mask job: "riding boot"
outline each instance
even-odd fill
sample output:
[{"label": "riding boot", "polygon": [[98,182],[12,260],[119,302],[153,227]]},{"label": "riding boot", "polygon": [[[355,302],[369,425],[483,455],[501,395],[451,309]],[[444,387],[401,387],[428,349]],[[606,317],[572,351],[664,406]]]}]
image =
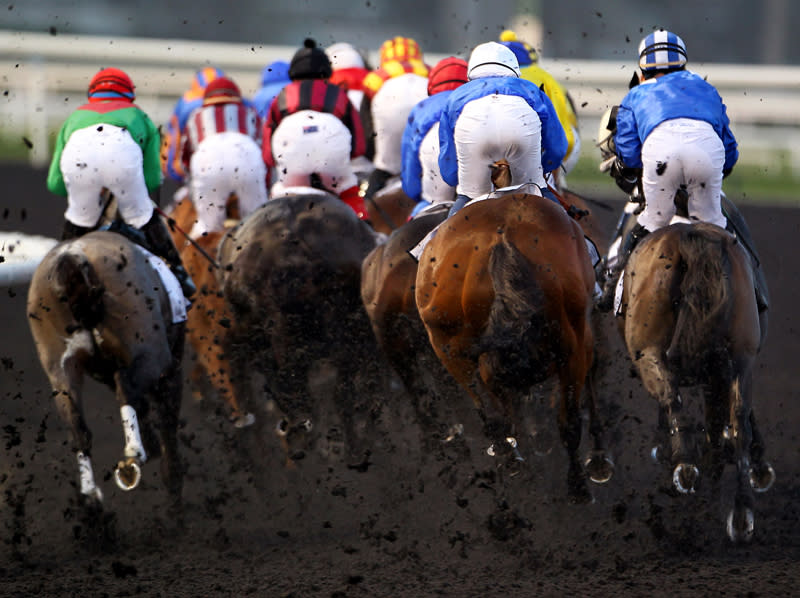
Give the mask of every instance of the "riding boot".
[{"label": "riding boot", "polygon": [[609,271],[605,280],[603,288],[603,293],[597,304],[598,311],[607,312],[612,309],[619,276],[622,272],[630,256],[641,239],[645,237],[650,232],[638,222],[628,233],[623,242],[618,255],[616,263]]},{"label": "riding boot", "polygon": [[751,268],[753,273],[754,289],[757,306],[759,313],[763,312],[769,308],[769,298],[766,282],[760,262],[752,247],[752,240],[742,236],[730,219],[726,219],[726,230],[741,242],[751,260]]},{"label": "riding boot", "polygon": [[76,225],[68,220],[65,220],[62,232],[61,240],[64,241],[72,239],[77,238],[93,230],[89,227],[85,227]]},{"label": "riding boot", "polygon": [[383,188],[388,180],[393,175],[383,169],[375,168],[369,175],[364,197],[367,199],[372,198],[376,192]]},{"label": "riding boot", "polygon": [[471,200],[471,198],[463,194],[457,194],[455,202],[452,205],[448,214],[448,218],[452,216]]},{"label": "riding boot", "polygon": [[140,228],[145,236],[150,251],[162,258],[169,264],[171,270],[178,280],[186,298],[190,298],[196,293],[196,287],[188,273],[183,266],[181,258],[174,244],[166,224],[155,211],[150,220]]}]

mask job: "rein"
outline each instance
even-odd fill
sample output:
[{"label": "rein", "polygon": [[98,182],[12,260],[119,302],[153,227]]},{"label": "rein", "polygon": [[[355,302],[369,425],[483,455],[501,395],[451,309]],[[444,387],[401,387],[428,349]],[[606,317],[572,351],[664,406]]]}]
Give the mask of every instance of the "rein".
[{"label": "rein", "polygon": [[389,215],[372,197],[367,197],[369,198],[364,198],[374,207],[378,213],[389,226],[392,231],[397,230],[397,226]]},{"label": "rein", "polygon": [[177,225],[176,221],[162,210],[154,202],[154,210],[166,219],[167,223],[171,230],[176,230],[183,235],[189,244],[195,249],[213,266],[218,269],[221,268],[220,264],[215,260],[195,241],[179,226]]},{"label": "rein", "polygon": [[561,206],[564,208],[568,215],[577,221],[591,213],[587,210],[580,209],[573,205],[567,203],[558,191],[554,187],[549,184],[546,185],[550,191],[556,198]]}]

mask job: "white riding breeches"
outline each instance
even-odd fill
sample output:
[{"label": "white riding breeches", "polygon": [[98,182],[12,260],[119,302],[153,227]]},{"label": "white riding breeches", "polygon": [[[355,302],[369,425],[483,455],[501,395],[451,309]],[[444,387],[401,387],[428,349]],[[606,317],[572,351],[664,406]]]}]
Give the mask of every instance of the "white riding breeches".
[{"label": "white riding breeches", "polygon": [[104,187],[116,197],[119,212],[124,221],[133,227],[140,228],[152,218],[153,209],[144,178],[142,149],[125,129],[113,125],[101,124],[74,131],[67,140],[60,159],[60,166],[68,195],[65,219],[76,225],[91,228],[97,224],[105,207],[100,195]]},{"label": "white riding breeches", "polygon": [[421,183],[422,189],[421,194],[423,199],[432,204],[436,204],[453,201],[455,197],[455,188],[450,186],[442,179],[438,163],[438,158],[440,150],[439,137],[439,124],[437,121],[424,137],[420,145],[419,153],[422,175]]},{"label": "white riding breeches", "polygon": [[513,185],[532,183],[546,188],[541,160],[541,122],[537,112],[518,96],[491,94],[469,102],[464,107],[455,124],[454,135],[458,164],[458,193],[473,198],[489,193],[493,190],[489,166],[500,159],[506,159],[510,167]]},{"label": "white riding breeches", "polygon": [[656,127],[644,141],[641,154],[643,166],[642,183],[646,204],[637,221],[649,231],[654,231],[668,224],[675,213],[674,197],[677,190],[684,184],[688,192],[688,213],[691,220],[705,221],[725,228],[726,220],[721,210],[720,199],[725,152],[722,141],[709,123],[691,119],[673,119],[665,122]]},{"label": "white riding breeches", "polygon": [[371,107],[374,135],[375,152],[373,160],[374,166],[393,175],[400,175],[402,164],[401,147],[403,134],[411,111],[416,104],[427,97],[427,78],[411,72],[386,80],[378,90],[372,100]]},{"label": "white riding breeches", "polygon": [[277,181],[272,188],[273,195],[279,194],[284,187],[311,186],[311,174],[316,173],[325,187],[332,192],[338,194],[345,190],[358,184],[358,180],[350,160],[352,135],[340,119],[332,114],[308,110],[303,110],[287,116],[280,123],[272,136],[272,151],[276,163]]},{"label": "white riding breeches", "polygon": [[268,200],[266,185],[266,167],[263,161],[261,150],[255,140],[249,136],[239,132],[229,131],[212,135],[204,139],[193,154],[190,161],[190,180],[192,197],[197,213],[197,222],[190,233],[193,238],[204,233],[223,230],[225,221],[227,201],[232,193],[237,195],[241,220],[251,214]]},{"label": "white riding breeches", "polygon": [[578,129],[574,127],[571,127],[574,140],[572,150],[564,159],[561,166],[563,170],[563,174],[569,174],[578,162],[580,156],[581,146],[581,142],[580,133]]}]

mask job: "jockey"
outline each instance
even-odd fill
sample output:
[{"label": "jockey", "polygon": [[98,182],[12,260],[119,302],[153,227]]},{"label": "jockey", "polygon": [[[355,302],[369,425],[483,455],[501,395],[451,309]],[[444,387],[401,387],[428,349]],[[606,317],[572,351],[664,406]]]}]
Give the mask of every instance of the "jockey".
[{"label": "jockey", "polygon": [[196,72],[192,80],[190,87],[177,102],[163,132],[161,151],[161,167],[164,175],[182,184],[187,174],[180,153],[181,138],[184,132],[184,128],[191,112],[202,105],[204,92],[207,85],[216,78],[226,76],[220,69],[212,67],[205,67]]},{"label": "jockey", "polygon": [[539,65],[537,51],[528,44],[517,39],[516,35],[513,31],[505,30],[500,34],[500,43],[510,48],[518,59],[522,78],[532,82],[544,92],[552,102],[559,120],[564,130],[568,142],[567,152],[560,168],[555,176],[558,188],[565,188],[565,180],[564,176],[572,170],[577,162],[580,154],[581,142],[577,117],[572,100],[568,93],[556,79]]},{"label": "jockey", "polygon": [[[728,222],[721,208],[722,179],[730,173],[738,158],[737,142],[730,128],[725,106],[716,88],[698,75],[686,69],[687,53],[683,40],[672,32],[660,30],[646,36],[639,45],[639,84],[632,87],[623,99],[617,111],[614,138],[616,158],[610,172],[618,181],[636,179],[640,172],[645,205],[636,224],[623,241],[618,260],[608,272],[603,297],[598,306],[603,311],[611,308],[618,277],[631,253],[639,241],[649,233],[669,224],[676,211],[674,200],[677,191],[684,188],[688,193],[688,210],[690,219],[707,222],[726,228]],[[759,309],[766,309],[766,288],[756,288]]]},{"label": "jockey", "polygon": [[410,38],[396,37],[383,42],[380,51],[380,67],[366,75],[363,83],[368,101],[362,111],[367,140],[374,138],[374,155],[372,159],[375,168],[369,177],[364,198],[370,198],[383,187],[391,176],[400,174],[402,137],[411,109],[419,102],[427,97],[427,79],[429,68],[423,61],[421,52],[417,42]]},{"label": "jockey", "polygon": [[331,62],[332,72],[329,81],[347,90],[349,99],[356,109],[360,109],[364,96],[364,79],[369,73],[364,60],[360,53],[350,44],[345,42],[340,42],[332,45],[325,49],[326,54]]},{"label": "jockey", "polygon": [[448,57],[436,64],[431,70],[427,86],[429,97],[418,103],[411,111],[402,139],[402,187],[406,195],[418,202],[411,215],[412,217],[430,205],[454,201],[455,189],[443,181],[439,169],[438,161],[439,151],[439,119],[449,97],[453,90],[467,82],[467,61],[454,57]]},{"label": "jockey", "polygon": [[266,185],[266,168],[261,155],[261,121],[254,106],[244,104],[239,87],[228,77],[220,77],[210,83],[204,93],[202,106],[194,111],[186,123],[181,152],[184,167],[190,174],[191,195],[197,212],[197,220],[189,236],[196,238],[205,233],[223,230],[226,214],[226,206],[229,196],[235,192],[238,199],[240,218],[245,219],[268,200]]},{"label": "jockey", "polygon": [[146,247],[169,263],[187,298],[197,290],[184,267],[165,223],[155,211],[149,193],[157,189],[162,181],[159,156],[160,138],[157,128],[145,112],[135,104],[134,84],[126,73],[118,68],[104,68],[93,77],[88,88],[88,102],[74,111],[59,130],[46,184],[51,192],[68,198],[62,240],[78,237],[95,229],[106,206],[99,200],[103,189],[110,191],[117,200],[119,214],[126,224],[142,231],[147,243]]},{"label": "jockey", "polygon": [[358,180],[349,160],[365,154],[364,133],[358,113],[350,102],[344,89],[328,81],[332,73],[330,61],[324,51],[312,39],[306,39],[303,46],[292,58],[289,75],[292,80],[275,98],[265,119],[262,150],[264,160],[270,168],[276,168],[278,180],[271,189],[272,196],[284,194],[289,186],[314,186],[315,179],[327,190],[337,195],[356,212],[360,219],[368,218],[362,199],[358,193]]},{"label": "jockey", "polygon": [[289,68],[289,63],[282,60],[276,60],[265,66],[262,72],[261,82],[261,86],[253,97],[253,104],[257,111],[260,118],[266,118],[267,113],[273,100],[285,85],[291,81],[288,74]]},{"label": "jockey", "polygon": [[450,211],[451,216],[470,200],[493,191],[487,167],[497,160],[506,159],[510,166],[513,184],[533,183],[539,187],[544,195],[555,199],[547,188],[546,175],[557,169],[562,162],[567,148],[566,137],[550,100],[536,85],[520,77],[518,61],[510,49],[498,42],[487,42],[476,47],[471,53],[467,73],[469,81],[452,92],[440,118],[439,137],[440,144],[439,165],[443,181],[457,187],[457,199]]},{"label": "jockey", "polygon": [[[365,96],[363,83],[366,76],[370,72],[362,55],[350,43],[340,42],[329,46],[325,51],[332,65],[332,74],[329,81],[345,89],[352,104],[360,115]],[[364,155],[353,159],[353,166],[360,179],[373,170],[372,162]],[[362,116],[362,128],[364,123]]]}]

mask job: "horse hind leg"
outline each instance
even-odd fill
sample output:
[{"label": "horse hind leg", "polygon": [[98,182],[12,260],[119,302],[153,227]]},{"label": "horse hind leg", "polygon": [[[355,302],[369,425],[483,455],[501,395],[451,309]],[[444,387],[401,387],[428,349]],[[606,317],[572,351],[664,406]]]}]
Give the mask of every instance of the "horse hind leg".
[{"label": "horse hind leg", "polygon": [[71,336],[57,365],[49,368],[54,400],[60,417],[69,428],[71,439],[77,462],[79,475],[79,491],[83,501],[89,505],[100,506],[103,499],[102,492],[96,483],[91,460],[92,444],[92,435],[85,421],[80,395],[82,386],[82,375],[81,352],[90,350],[92,343],[86,331]]},{"label": "horse hind leg", "polygon": [[689,433],[691,427],[682,421],[682,401],[674,375],[659,356],[654,354],[654,351],[646,350],[639,354],[637,365],[643,383],[649,394],[658,400],[659,406],[659,429],[666,439],[663,444],[659,443],[653,451],[653,456],[659,460],[664,457],[672,467],[671,484],[681,494],[695,493],[700,474],[699,468],[693,461]]},{"label": "horse hind leg", "polygon": [[751,422],[752,409],[750,404],[751,388],[750,376],[738,376],[733,382],[730,389],[730,440],[733,446],[735,463],[737,468],[737,481],[733,507],[729,513],[726,524],[726,531],[732,542],[747,542],[751,540],[754,532],[754,493],[751,481],[751,448],[753,441]]},{"label": "horse hind leg", "polygon": [[182,396],[183,384],[179,357],[172,369],[164,376],[160,380],[154,396],[157,404],[161,459],[160,470],[162,481],[168,492],[170,499],[169,509],[171,515],[177,517],[182,509],[182,495],[185,467],[179,452],[178,439],[179,420]]},{"label": "horse hind leg", "polygon": [[599,484],[607,483],[612,477],[615,468],[613,459],[606,449],[604,430],[597,412],[597,406],[598,400],[595,386],[596,366],[594,361],[586,379],[585,386],[589,412],[589,432],[593,439],[593,448],[584,463],[584,468],[592,482]]},{"label": "horse hind leg", "polygon": [[568,458],[567,488],[571,501],[575,503],[587,503],[593,500],[588,484],[586,473],[582,466],[579,454],[582,432],[582,423],[580,409],[580,398],[586,371],[582,375],[577,372],[577,359],[573,357],[566,366],[562,367],[559,376],[561,388],[561,401],[559,406],[558,423],[561,440],[567,452]]},{"label": "horse hind leg", "polygon": [[773,486],[776,476],[775,472],[771,464],[764,459],[765,448],[764,441],[757,424],[753,410],[751,407],[750,416],[750,422],[752,434],[751,454],[752,466],[751,464],[750,479],[751,485],[756,492],[762,493],[767,491]]}]

